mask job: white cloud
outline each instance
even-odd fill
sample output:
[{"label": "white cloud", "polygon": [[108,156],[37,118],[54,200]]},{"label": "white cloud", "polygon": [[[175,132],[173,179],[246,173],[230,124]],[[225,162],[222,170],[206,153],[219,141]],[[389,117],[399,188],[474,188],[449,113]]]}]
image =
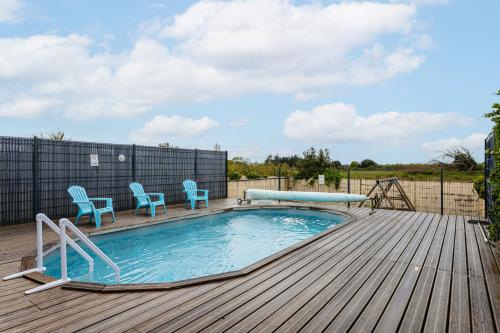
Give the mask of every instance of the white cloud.
[{"label": "white cloud", "polygon": [[378,113],[365,117],[358,114],[354,106],[342,103],[334,103],[318,106],[309,111],[296,111],[290,114],[285,121],[284,128],[284,134],[293,139],[309,141],[327,141],[333,143],[364,142],[378,142],[383,141],[391,144],[411,141],[426,133],[435,131],[453,125],[465,125],[471,120],[462,116],[452,113],[407,112],[407,113],[394,112]]},{"label": "white cloud", "polygon": [[[413,4],[387,4],[372,2],[346,2],[325,6],[318,4],[297,6],[286,0],[261,0],[245,1],[239,0],[230,2],[214,1],[202,1],[192,6],[184,13],[178,16],[160,32],[160,36],[178,41],[175,51],[200,63],[213,66],[223,71],[234,72],[250,81],[254,87],[286,92],[304,88],[342,83],[363,84],[385,79],[401,72],[406,72],[416,68],[423,59],[404,47],[389,52],[379,45],[375,54],[370,51],[376,43],[377,38],[385,34],[405,35],[411,30],[416,9]],[[370,80],[364,80],[360,74],[369,71]],[[359,56],[352,55],[359,50],[367,50]],[[371,70],[373,66],[380,67],[375,71]]]},{"label": "white cloud", "polygon": [[0,23],[11,22],[15,22],[19,20],[19,12],[22,8],[23,6],[23,2],[19,0],[0,0]]},{"label": "white cloud", "polygon": [[[336,85],[363,85],[375,83],[417,69],[424,59],[415,43],[405,42],[413,33],[417,7],[413,4],[365,2],[344,2],[328,5],[297,5],[285,0],[237,0],[233,1],[200,1],[171,20],[156,19],[150,27],[144,26],[140,30],[150,37],[140,37],[131,49],[122,53],[110,53],[105,50],[95,51],[102,41],[93,41],[87,37],[73,34],[68,36],[40,35],[23,38],[0,38],[0,100],[12,99],[13,105],[27,96],[35,100],[60,100],[59,108],[68,118],[87,119],[105,116],[129,116],[147,112],[154,108],[174,103],[189,103],[252,92],[291,93],[301,100],[313,97]],[[388,35],[394,36],[401,41],[390,48],[381,41]],[[14,114],[13,110],[6,110],[3,114]],[[27,115],[19,110],[18,116]]]},{"label": "white cloud", "polygon": [[484,149],[484,141],[487,135],[488,134],[482,133],[474,133],[464,138],[460,138],[454,137],[432,141],[425,142],[421,144],[421,148],[431,156],[435,157],[437,155],[442,153],[448,149],[458,147],[466,147],[472,152],[476,153],[476,155]]},{"label": "white cloud", "polygon": [[189,137],[201,135],[210,129],[218,126],[218,122],[208,117],[204,117],[197,119],[186,118],[186,117],[176,115],[171,117],[163,116],[157,116],[145,124],[139,129],[130,133],[130,139],[135,142],[144,144],[153,143],[157,143],[165,141],[169,141],[172,137]]},{"label": "white cloud", "polygon": [[39,115],[46,111],[57,107],[60,105],[60,101],[56,100],[44,99],[19,98],[15,101],[9,101],[0,103],[0,117],[34,117]]}]

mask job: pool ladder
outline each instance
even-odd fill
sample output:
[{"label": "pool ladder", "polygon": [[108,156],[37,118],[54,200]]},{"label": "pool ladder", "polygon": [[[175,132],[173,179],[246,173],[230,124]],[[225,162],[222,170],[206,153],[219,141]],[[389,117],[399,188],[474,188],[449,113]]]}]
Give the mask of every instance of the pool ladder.
[{"label": "pool ladder", "polygon": [[51,230],[58,234],[60,239],[61,265],[61,278],[56,280],[25,291],[25,294],[30,294],[56,287],[62,285],[71,281],[67,273],[67,258],[66,245],[68,244],[88,262],[89,268],[89,275],[92,276],[94,266],[94,262],[93,258],[66,234],[66,228],[70,229],[87,247],[111,267],[115,273],[115,281],[119,283],[120,277],[120,268],[105,254],[84,234],[70,221],[65,218],[59,220],[59,227],[44,214],[41,213],[36,215],[37,231],[37,267],[20,272],[5,277],[1,280],[8,280],[18,278],[31,273],[39,272],[43,272],[47,269],[43,265],[43,258],[45,254],[43,251],[43,224],[47,225]]}]

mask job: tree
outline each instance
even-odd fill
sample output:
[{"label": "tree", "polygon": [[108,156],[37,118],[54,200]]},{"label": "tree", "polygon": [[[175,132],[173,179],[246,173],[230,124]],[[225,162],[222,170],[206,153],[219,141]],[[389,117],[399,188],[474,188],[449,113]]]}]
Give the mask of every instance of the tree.
[{"label": "tree", "polygon": [[351,168],[354,169],[358,168],[360,165],[360,163],[356,161],[352,161],[350,165]]},{"label": "tree", "polygon": [[301,159],[298,155],[294,154],[295,155],[285,156],[280,156],[277,154],[273,155],[268,155],[264,163],[267,164],[272,164],[277,165],[286,164],[291,167],[296,167]]},{"label": "tree", "polygon": [[377,163],[370,159],[365,159],[363,160],[362,160],[359,166],[362,168],[366,168],[370,167],[377,166]]},{"label": "tree", "polygon": [[450,165],[457,169],[461,171],[471,171],[475,169],[478,165],[468,148],[464,147],[455,147],[447,150],[441,155],[441,159],[446,161],[446,160],[450,161]]},{"label": "tree", "polygon": [[168,142],[163,142],[158,145],[160,149],[161,148],[170,148],[170,143]]},{"label": "tree", "polygon": [[329,149],[322,149],[316,150],[315,148],[311,147],[303,153],[303,157],[299,161],[297,166],[298,170],[297,179],[307,179],[312,186],[320,174],[325,174],[325,182],[328,186],[333,183],[338,190],[340,184],[341,176],[336,167],[341,163],[337,161],[332,161]]},{"label": "tree", "polygon": [[329,167],[331,167],[330,153],[328,149],[321,149],[317,151],[315,148],[311,147],[303,153],[303,158],[299,161],[298,166],[298,172],[297,179],[308,179],[317,178],[318,175],[322,173]]},{"label": "tree", "polygon": [[[58,129],[50,131],[46,135],[48,140],[59,141],[69,140],[69,139],[65,137],[65,135],[64,131]],[[44,133],[41,133],[40,136],[41,138],[45,138],[45,137]]]}]

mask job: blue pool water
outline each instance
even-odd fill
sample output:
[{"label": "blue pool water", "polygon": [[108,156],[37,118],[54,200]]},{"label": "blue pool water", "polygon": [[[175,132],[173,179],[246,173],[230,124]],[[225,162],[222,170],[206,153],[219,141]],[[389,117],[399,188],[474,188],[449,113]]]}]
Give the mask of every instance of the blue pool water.
[{"label": "blue pool water", "polygon": [[[92,241],[121,268],[121,283],[136,283],[169,282],[226,272],[240,269],[307,238],[345,221],[345,216],[330,213],[293,209],[259,209],[253,210],[234,211],[111,233],[91,237]],[[68,246],[68,276],[75,280],[115,284],[113,271],[94,255],[95,265],[93,277],[88,277],[88,266],[85,260]],[[45,258],[46,274],[56,277],[60,277],[60,254],[58,249]],[[78,243],[85,249],[85,245]]]}]

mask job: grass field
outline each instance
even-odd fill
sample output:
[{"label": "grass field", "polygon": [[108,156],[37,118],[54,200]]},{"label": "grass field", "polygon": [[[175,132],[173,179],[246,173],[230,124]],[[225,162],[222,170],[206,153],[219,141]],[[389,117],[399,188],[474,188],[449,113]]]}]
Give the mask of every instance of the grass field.
[{"label": "grass field", "polygon": [[[402,180],[427,181],[439,181],[440,177],[440,171],[438,170],[406,171],[374,170],[375,171],[355,170],[351,170],[351,179],[382,179],[396,177]],[[474,182],[474,179],[482,175],[483,171],[472,171],[468,172],[454,171],[443,171],[443,177],[445,181],[470,182]],[[342,178],[347,179],[347,171],[341,171]]]}]

